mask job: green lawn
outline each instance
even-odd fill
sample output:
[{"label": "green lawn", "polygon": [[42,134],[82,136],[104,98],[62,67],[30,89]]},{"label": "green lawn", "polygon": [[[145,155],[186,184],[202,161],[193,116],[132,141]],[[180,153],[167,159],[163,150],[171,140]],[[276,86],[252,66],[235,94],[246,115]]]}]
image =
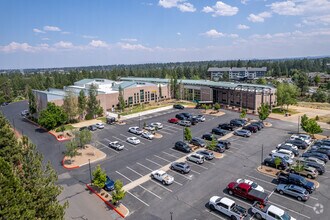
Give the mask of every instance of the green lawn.
[{"label": "green lawn", "polygon": [[119,114],[123,116],[127,115],[141,112],[145,111],[159,108],[173,105],[171,104],[162,104],[158,105],[139,105],[131,107],[128,108],[124,110],[125,111]]},{"label": "green lawn", "polygon": [[289,107],[288,111],[285,110],[287,109],[282,110],[281,108],[274,108],[273,110],[272,108],[272,113],[276,114],[280,114],[283,115],[287,112],[290,114],[292,115],[295,114],[300,113],[294,109],[290,109]]}]

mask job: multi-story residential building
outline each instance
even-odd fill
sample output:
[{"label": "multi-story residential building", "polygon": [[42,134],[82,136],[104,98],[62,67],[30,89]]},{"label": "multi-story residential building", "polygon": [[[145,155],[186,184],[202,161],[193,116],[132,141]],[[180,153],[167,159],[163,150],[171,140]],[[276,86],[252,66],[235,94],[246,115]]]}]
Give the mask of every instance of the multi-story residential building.
[{"label": "multi-story residential building", "polygon": [[264,77],[267,71],[266,67],[257,68],[249,67],[224,67],[220,68],[214,67],[209,67],[208,71],[210,75],[210,79],[213,81],[221,81],[225,74],[228,74],[229,79],[234,80],[254,79],[262,77]]}]

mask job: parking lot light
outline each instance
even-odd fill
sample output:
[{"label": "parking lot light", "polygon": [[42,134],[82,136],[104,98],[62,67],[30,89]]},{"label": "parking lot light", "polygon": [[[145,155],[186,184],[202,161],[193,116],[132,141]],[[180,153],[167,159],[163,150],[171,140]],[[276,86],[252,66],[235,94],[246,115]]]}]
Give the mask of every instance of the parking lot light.
[{"label": "parking lot light", "polygon": [[173,212],[170,212],[171,218],[171,220],[173,220],[173,216],[172,218]]}]

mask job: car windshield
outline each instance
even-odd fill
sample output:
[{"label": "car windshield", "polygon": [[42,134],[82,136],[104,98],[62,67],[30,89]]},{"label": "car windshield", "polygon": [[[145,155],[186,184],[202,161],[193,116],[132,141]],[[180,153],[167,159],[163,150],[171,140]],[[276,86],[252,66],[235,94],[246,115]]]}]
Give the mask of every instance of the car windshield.
[{"label": "car windshield", "polygon": [[287,156],[282,157],[286,160],[287,160],[291,159]]},{"label": "car windshield", "polygon": [[290,220],[291,218],[285,211],[284,214],[280,217],[284,220]]},{"label": "car windshield", "polygon": [[253,188],[257,188],[258,186],[258,184],[257,184],[253,182],[252,181],[251,187]]}]

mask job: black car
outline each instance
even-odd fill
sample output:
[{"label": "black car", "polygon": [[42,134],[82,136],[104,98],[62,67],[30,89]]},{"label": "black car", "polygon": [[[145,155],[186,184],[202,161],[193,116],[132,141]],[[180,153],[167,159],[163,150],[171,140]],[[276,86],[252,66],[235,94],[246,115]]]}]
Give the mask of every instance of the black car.
[{"label": "black car", "polygon": [[88,130],[88,127],[84,126],[80,128],[79,127],[79,131],[86,130]]},{"label": "black car", "polygon": [[187,120],[191,122],[192,125],[196,125],[199,121],[196,117],[188,117]]},{"label": "black car", "polygon": [[[263,163],[266,167],[267,166],[271,167],[276,168],[275,162],[275,158],[270,157],[266,157],[268,158],[265,158]],[[288,168],[288,164],[282,160],[281,159],[281,163],[278,165],[278,169],[283,170],[287,169]]]},{"label": "black car", "polygon": [[174,103],[173,108],[178,109],[184,109],[184,106],[180,104],[175,104]]},{"label": "black car", "polygon": [[227,134],[227,131],[219,128],[213,128],[212,131],[213,134],[219,135],[223,136]]},{"label": "black car", "polygon": [[203,147],[205,147],[205,141],[204,140],[200,138],[194,137],[190,142],[190,144],[192,144],[196,146]]},{"label": "black car", "polygon": [[207,141],[212,141],[213,137],[213,135],[211,134],[204,134],[202,137],[202,139],[209,140]]},{"label": "black car", "polygon": [[186,120],[186,118],[181,112],[179,115],[178,113],[175,117],[180,120]]},{"label": "black car", "polygon": [[250,125],[246,125],[248,126],[244,126],[243,129],[248,130],[252,133],[257,133],[258,129],[258,127],[256,126]]},{"label": "black car", "polygon": [[188,144],[182,141],[179,141],[175,143],[174,149],[187,153],[190,153],[192,151]]},{"label": "black car", "polygon": [[229,149],[231,144],[231,142],[227,140],[219,140],[218,143],[224,145],[226,149]]},{"label": "black car", "polygon": [[233,131],[236,127],[235,126],[228,123],[223,123],[225,124],[219,124],[219,126],[218,127],[222,129],[227,130]]},{"label": "black car", "polygon": [[91,132],[92,131],[98,130],[97,129],[96,125],[92,125],[88,126],[88,128]]},{"label": "black car", "polygon": [[314,157],[321,160],[322,161],[326,163],[328,162],[328,157],[325,155],[321,153],[315,152],[307,152],[305,153],[304,153],[300,156],[305,157]]},{"label": "black car", "polygon": [[290,143],[296,146],[300,149],[305,149],[309,146],[308,145],[305,141],[298,139],[294,139],[296,140],[288,140],[284,142],[289,143]]},{"label": "black car", "polygon": [[242,127],[246,124],[242,121],[237,119],[232,119],[230,122],[231,125],[238,127]]},{"label": "black car", "polygon": [[189,173],[191,169],[190,168],[189,164],[185,162],[173,162],[170,167],[171,170],[174,170],[179,172],[183,174],[185,173]]},{"label": "black car", "polygon": [[329,160],[330,158],[330,150],[326,148],[320,148],[316,149],[312,149],[307,152],[314,152],[323,154],[327,156]]},{"label": "black car", "polygon": [[318,144],[321,145],[326,145],[330,146],[330,139],[322,139],[324,140],[319,140],[315,141],[314,145]]},{"label": "black car", "polygon": [[283,149],[288,150],[292,152],[294,152],[292,153],[296,156],[299,156],[299,151],[293,148],[292,146],[283,144],[283,145],[278,146],[277,149]]},{"label": "black car", "polygon": [[252,122],[251,125],[255,126],[259,129],[257,130],[260,130],[265,127],[264,126],[261,122]]},{"label": "black car", "polygon": [[226,149],[225,145],[218,143],[215,148],[214,151],[217,152],[221,153],[225,152]]},{"label": "black car", "polygon": [[185,112],[180,114],[184,115],[186,118],[190,118],[194,116],[190,113]]}]

